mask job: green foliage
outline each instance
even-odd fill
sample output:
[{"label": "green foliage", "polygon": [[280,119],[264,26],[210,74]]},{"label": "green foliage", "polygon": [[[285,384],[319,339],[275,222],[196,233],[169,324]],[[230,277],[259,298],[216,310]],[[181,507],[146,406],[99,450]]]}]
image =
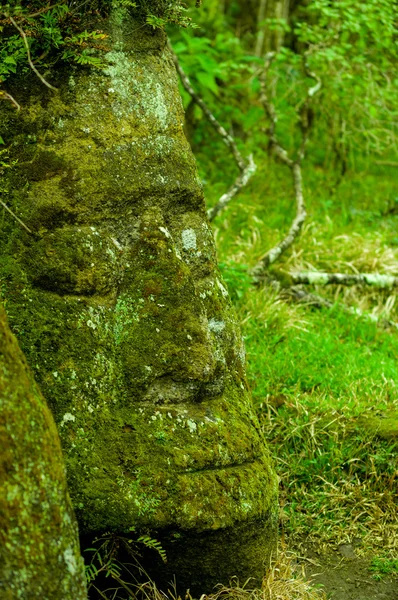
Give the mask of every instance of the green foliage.
[{"label": "green foliage", "polygon": [[[395,0],[372,0],[364,4],[349,0],[341,0],[332,3],[328,0],[312,0],[300,4],[290,19],[268,19],[256,27],[279,32],[283,43],[277,53],[269,74],[269,87],[278,116],[277,133],[283,145],[290,151],[297,149],[300,132],[300,111],[306,99],[307,91],[316,82],[308,76],[308,69],[315,73],[323,83],[321,89],[312,100],[312,129],[308,153],[316,154],[318,162],[338,167],[343,171],[354,164],[356,154],[365,150],[369,155],[392,153],[397,151],[397,117],[396,90],[398,81],[395,67],[398,58],[396,13]],[[223,13],[215,0],[209,0],[206,9],[196,17],[201,28],[191,35],[183,31],[172,32],[173,44],[183,67],[198,92],[227,129],[231,126],[236,136],[246,140],[247,151],[266,149],[267,140],[262,130],[268,125],[259,100],[259,86],[258,77],[263,61],[253,55],[253,37],[237,33],[243,17],[241,5],[232,5]],[[224,146],[211,131],[199,109],[195,109],[188,114],[194,128],[193,147],[203,146],[203,141],[212,146],[213,157],[225,155]],[[184,94],[185,105],[189,106],[190,98]]]},{"label": "green foliage", "polygon": [[[393,0],[371,0],[362,5],[354,0],[342,0],[332,3],[327,0],[312,0],[304,11],[299,12],[297,19],[293,24],[293,30],[299,44],[303,46],[310,66],[323,80],[323,90],[319,100],[319,111],[330,122],[337,113],[344,122],[343,130],[339,132],[340,141],[347,147],[347,151],[353,148],[363,148],[364,143],[367,150],[380,152],[396,147],[396,131],[395,127],[397,112],[395,99],[396,93],[396,63],[398,56],[396,40],[397,35],[396,4]],[[287,57],[287,64],[292,63]]]},{"label": "green foliage", "polygon": [[[110,533],[104,533],[104,535],[94,540],[93,547],[85,548],[84,552],[91,553],[91,557],[85,567],[88,590],[92,587],[98,591],[97,585],[100,585],[99,580],[101,577],[110,578],[124,590],[130,593],[128,597],[135,598],[135,594],[139,575],[144,572],[140,562],[139,544],[156,551],[165,564],[167,561],[166,553],[159,541],[146,534],[136,538],[120,536]],[[129,563],[122,562],[121,552],[125,556],[129,556]],[[130,531],[134,534],[135,530],[133,526]]]},{"label": "green foliage", "polygon": [[[4,82],[11,74],[15,74],[19,65],[26,62],[26,50],[23,43],[23,40],[20,35],[16,34],[4,39],[2,36],[0,43],[0,83]],[[4,27],[0,26],[0,33],[3,33]]]},{"label": "green foliage", "polygon": [[192,28],[194,29],[198,27],[193,21],[191,17],[186,14],[187,10],[184,5],[179,2],[166,4],[164,8],[161,9],[159,14],[153,14],[154,7],[151,3],[146,7],[145,18],[146,23],[154,29],[163,29],[170,24],[185,28]]},{"label": "green foliage", "polygon": [[[68,2],[62,1],[52,7],[41,3],[37,7],[33,3],[24,7],[17,5],[13,7],[9,5],[3,6],[0,12],[3,18],[2,35],[0,42],[0,85],[7,81],[9,77],[18,72],[24,72],[29,70],[27,43],[32,58],[37,69],[52,67],[57,60],[66,60],[86,65],[99,67],[103,64],[99,58],[91,55],[92,47],[106,38],[102,32],[94,31],[76,31],[75,15]],[[11,19],[12,18],[21,31],[16,29]]]},{"label": "green foliage", "polygon": [[[29,69],[27,45],[36,68],[53,68],[58,59],[98,68],[103,67],[103,62],[98,55],[98,50],[107,50],[103,42],[107,37],[102,31],[80,30],[81,11],[102,13],[106,16],[112,8],[130,11],[131,14],[154,28],[162,28],[169,23],[184,27],[193,26],[191,18],[187,16],[185,7],[177,1],[171,2],[160,0],[153,2],[125,0],[114,0],[106,2],[94,1],[86,2],[82,5],[63,0],[53,4],[49,4],[41,0],[33,0],[27,3],[11,2],[0,7],[0,34],[0,86],[6,82],[11,76]],[[0,97],[6,98],[6,94],[2,92]]]},{"label": "green foliage", "polygon": [[[227,32],[218,32],[213,40],[203,34],[202,30],[198,36],[192,36],[183,30],[173,36],[176,40],[173,46],[175,51],[178,55],[182,66],[189,76],[196,89],[213,111],[218,112],[222,103],[226,111],[233,116],[241,117],[241,111],[239,107],[240,91],[244,86],[240,81],[242,76],[249,75],[247,56],[238,38]],[[187,104],[190,100],[184,91],[183,95]]]},{"label": "green foliage", "polygon": [[155,550],[159,555],[164,563],[167,563],[167,558],[166,553],[161,544],[159,541],[153,538],[148,535],[143,535],[143,536],[138,537],[137,542],[142,543],[148,548]]}]

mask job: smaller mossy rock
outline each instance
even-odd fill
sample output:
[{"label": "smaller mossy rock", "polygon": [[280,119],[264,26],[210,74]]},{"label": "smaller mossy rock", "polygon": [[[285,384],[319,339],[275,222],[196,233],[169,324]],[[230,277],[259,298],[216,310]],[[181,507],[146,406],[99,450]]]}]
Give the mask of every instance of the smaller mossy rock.
[{"label": "smaller mossy rock", "polygon": [[388,411],[379,415],[362,417],[360,421],[361,426],[370,434],[386,440],[393,440],[398,442],[398,411]]},{"label": "smaller mossy rock", "polygon": [[0,548],[0,596],[2,600],[82,600],[87,599],[83,560],[80,555],[77,528],[67,491],[62,455],[57,431],[51,414],[33,379],[20,349],[7,324],[4,309],[0,306]]}]

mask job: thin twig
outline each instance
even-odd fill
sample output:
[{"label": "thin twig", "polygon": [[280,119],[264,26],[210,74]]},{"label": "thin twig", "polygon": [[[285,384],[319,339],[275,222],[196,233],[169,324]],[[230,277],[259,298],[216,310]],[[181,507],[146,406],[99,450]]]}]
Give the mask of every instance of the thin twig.
[{"label": "thin twig", "polygon": [[305,155],[305,148],[307,144],[312,121],[310,117],[310,105],[312,97],[321,89],[321,81],[309,68],[304,60],[304,70],[307,76],[316,80],[316,85],[308,89],[305,101],[302,110],[300,124],[302,132],[302,141],[295,160],[290,157],[288,153],[280,144],[276,134],[277,114],[274,106],[268,97],[267,88],[267,79],[269,70],[276,54],[271,52],[265,56],[264,68],[260,77],[260,83],[261,87],[260,100],[270,123],[267,133],[272,153],[291,170],[296,203],[296,214],[292,224],[286,236],[275,246],[266,252],[259,260],[255,267],[250,271],[255,283],[259,283],[263,278],[268,267],[278,259],[294,242],[299,235],[307,215],[303,192],[301,163]]},{"label": "thin twig", "polygon": [[248,159],[248,163],[243,171],[239,175],[235,181],[226,193],[222,195],[216,204],[212,208],[207,211],[207,214],[209,221],[212,221],[227,205],[230,201],[248,182],[250,178],[256,170],[256,165],[254,162],[253,157],[251,154]]},{"label": "thin twig", "polygon": [[368,285],[376,288],[389,289],[398,287],[398,277],[390,275],[362,273],[364,274],[347,274],[337,273],[315,272],[299,272],[290,274],[293,282],[296,284],[323,285],[328,285],[333,284],[349,286],[354,285]]},{"label": "thin twig", "polygon": [[9,16],[10,19],[15,28],[16,28],[22,37],[24,42],[25,48],[26,48],[28,61],[31,68],[44,85],[53,90],[57,92],[57,88],[53,86],[48,82],[46,80],[39,72],[32,61],[30,51],[29,44],[26,35],[24,31],[15,21],[12,16]]},{"label": "thin twig", "polygon": [[296,200],[296,215],[287,235],[275,246],[268,251],[258,262],[256,266],[251,270],[251,274],[255,282],[259,282],[264,276],[265,272],[269,265],[275,262],[293,243],[300,233],[304,222],[307,215],[302,188],[302,177],[300,165],[295,163],[291,166],[293,178],[293,182]]},{"label": "thin twig", "polygon": [[169,41],[168,46],[170,50],[174,64],[179,75],[182,84],[184,88],[192,98],[192,99],[201,109],[209,121],[228,147],[232,154],[240,172],[235,181],[226,193],[222,195],[218,202],[208,212],[209,219],[212,220],[222,211],[236,194],[246,185],[257,168],[251,155],[247,162],[242,156],[236,145],[234,138],[228,134],[224,127],[218,121],[204,101],[194,90],[188,77],[181,66],[175,53]]},{"label": "thin twig", "polygon": [[26,231],[32,235],[34,235],[33,231],[28,228],[24,223],[8,206],[0,199],[0,203],[3,208],[7,210],[13,217]]},{"label": "thin twig", "polygon": [[21,108],[17,101],[13,98],[13,96],[4,90],[0,90],[0,98],[4,98],[8,100],[15,106],[17,111],[19,111]]},{"label": "thin twig", "polygon": [[293,287],[285,289],[281,291],[281,296],[291,298],[300,303],[308,305],[318,309],[325,308],[331,309],[336,306],[341,310],[346,313],[374,322],[378,325],[384,327],[392,327],[398,329],[398,324],[383,317],[378,317],[372,314],[361,311],[359,308],[354,307],[350,307],[344,304],[340,303],[337,304],[318,295],[311,293],[309,293],[299,288]]},{"label": "thin twig", "polygon": [[43,8],[34,13],[33,13],[26,15],[22,15],[20,16],[24,19],[34,18],[52,9],[62,5],[62,2],[55,4]]},{"label": "thin twig", "polygon": [[391,161],[385,160],[377,160],[376,159],[375,164],[383,166],[394,167],[398,167],[398,162]]}]

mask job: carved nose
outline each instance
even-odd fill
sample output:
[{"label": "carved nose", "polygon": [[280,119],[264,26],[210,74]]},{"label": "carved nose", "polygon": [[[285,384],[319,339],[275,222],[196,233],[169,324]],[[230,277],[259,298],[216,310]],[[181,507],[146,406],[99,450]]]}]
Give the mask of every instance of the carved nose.
[{"label": "carved nose", "polygon": [[171,402],[194,401],[217,394],[223,387],[222,381],[225,368],[225,359],[220,343],[224,325],[220,320],[208,319],[203,301],[189,263],[183,260],[178,244],[166,227],[158,210],[147,211],[141,222],[137,242],[130,247],[130,259],[127,254],[123,287],[126,291],[119,295],[115,309],[115,337],[124,372],[131,386],[147,399],[157,402]]}]

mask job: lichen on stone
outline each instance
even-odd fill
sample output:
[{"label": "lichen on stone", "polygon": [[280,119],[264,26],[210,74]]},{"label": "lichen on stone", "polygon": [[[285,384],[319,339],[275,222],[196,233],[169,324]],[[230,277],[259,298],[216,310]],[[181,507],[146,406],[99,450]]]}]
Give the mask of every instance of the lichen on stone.
[{"label": "lichen on stone", "polygon": [[[176,75],[162,34],[126,26],[129,37],[120,35],[107,55],[108,66],[101,71],[73,69],[74,86],[69,85],[72,72],[60,73],[59,94],[43,103],[42,91],[35,87],[26,102],[33,108],[10,120],[8,132],[15,137],[13,151],[21,160],[14,173],[12,207],[38,236],[30,236],[11,220],[0,223],[0,276],[11,322],[59,426],[71,495],[82,532],[93,535],[107,531],[128,534],[132,527],[154,530],[170,551],[169,569],[179,567],[181,580],[195,569],[206,587],[236,574],[261,578],[263,561],[275,548],[277,480],[256,416],[246,381],[243,345],[237,319],[222,281],[193,156],[183,132],[183,116]],[[204,558],[198,536],[208,539],[208,550],[213,553],[213,566]],[[26,131],[33,132],[38,141],[34,153],[26,152]],[[247,539],[246,552],[252,562],[243,558],[236,535]],[[218,559],[229,543],[240,562],[232,554]],[[183,565],[175,549],[191,558]],[[183,535],[178,544],[173,533]],[[32,161],[25,170],[26,158]]]}]

